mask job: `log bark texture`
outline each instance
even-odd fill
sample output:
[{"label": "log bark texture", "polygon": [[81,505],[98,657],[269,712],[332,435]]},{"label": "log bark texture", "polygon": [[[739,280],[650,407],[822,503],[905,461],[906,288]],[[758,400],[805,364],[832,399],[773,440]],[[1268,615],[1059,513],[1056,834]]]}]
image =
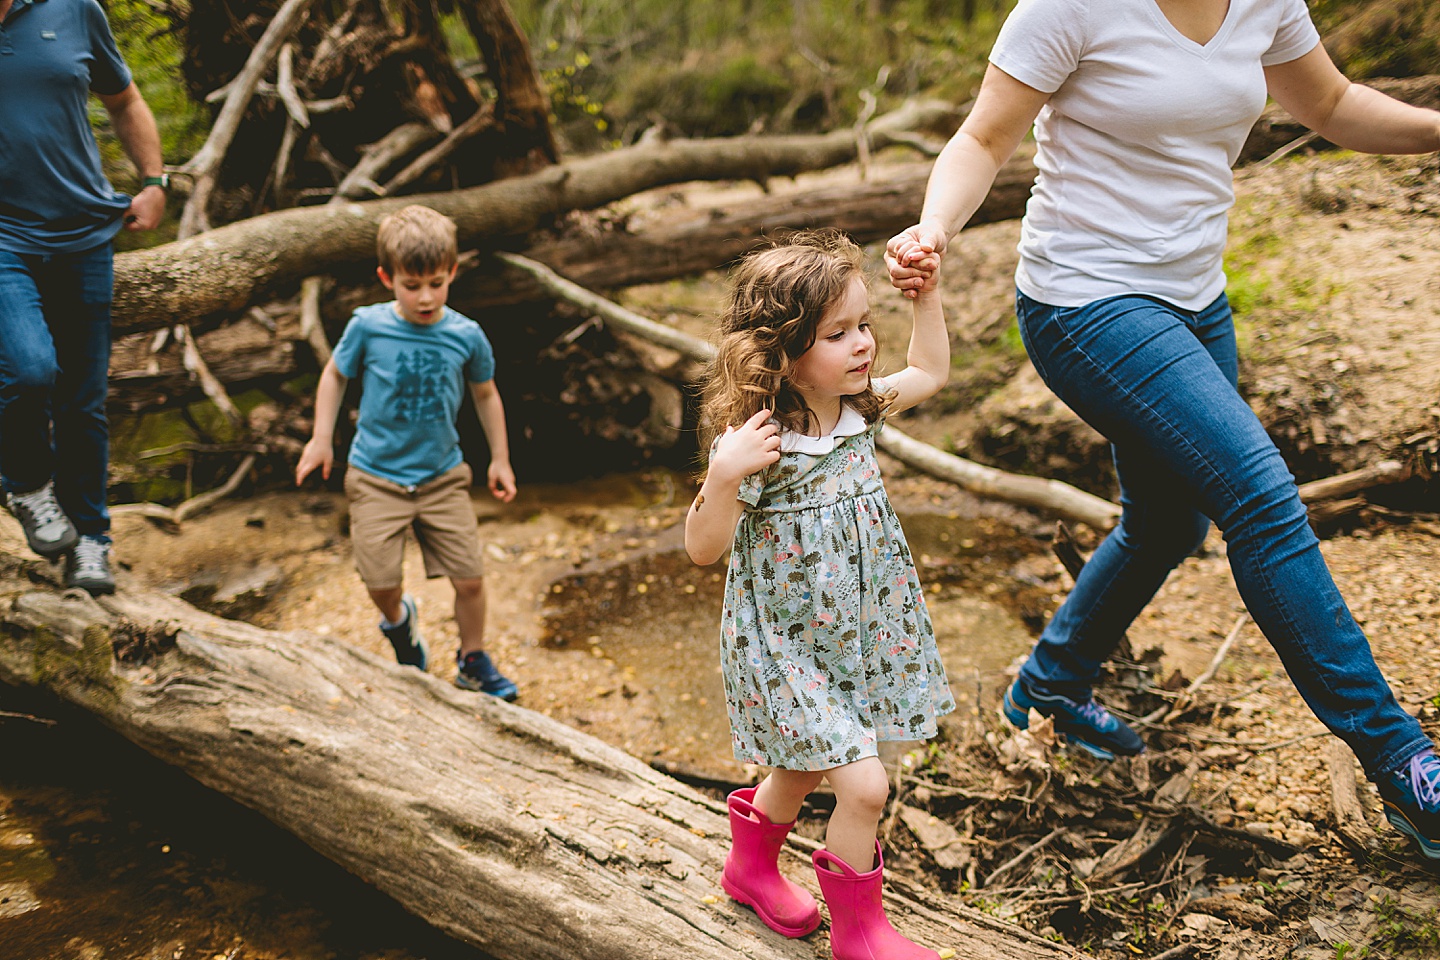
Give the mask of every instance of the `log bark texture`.
[{"label": "log bark texture", "polygon": [[[169,596],[127,585],[105,601],[34,584],[45,571],[7,557],[0,559],[0,680],[45,688],[98,716],[109,727],[207,785],[253,808],[439,928],[503,960],[814,958],[818,937],[792,941],[772,933],[722,892],[718,880],[729,838],[722,806],[603,743],[529,710],[461,690],[333,639],[305,632],[277,633],[204,614]],[[900,929],[917,939],[980,960],[1057,960],[1081,955],[968,909],[892,883],[886,906]],[[814,875],[794,847],[784,860],[786,872],[814,890]]]},{"label": "log bark texture", "polygon": [[[523,235],[568,211],[591,209],[657,186],[694,180],[763,179],[831,167],[854,159],[856,148],[851,131],[823,135],[778,137],[749,136],[718,140],[682,140],[644,144],[571,162],[534,173],[463,190],[318,208],[294,208],[243,220],[182,241],[117,256],[114,311],[116,333],[129,333],[226,312],[238,313],[265,293],[292,286],[321,269],[359,265],[373,260],[374,233],[380,218],[409,203],[422,202],[456,220],[462,245],[496,245],[502,238]],[[948,104],[919,104],[878,119],[869,129],[873,145],[887,145],[891,131],[932,125],[952,112]]]},{"label": "log bark texture", "polygon": [[[914,223],[921,208],[932,164],[927,161],[886,169],[881,178],[779,194],[717,208],[698,208],[688,220],[650,229],[565,238],[534,244],[525,255],[560,271],[582,286],[603,289],[669,280],[720,267],[740,257],[766,239],[809,228],[835,227],[862,244],[888,238]],[[1003,167],[985,200],[967,223],[971,226],[1022,217],[1035,175],[1031,151],[1027,148]]]}]

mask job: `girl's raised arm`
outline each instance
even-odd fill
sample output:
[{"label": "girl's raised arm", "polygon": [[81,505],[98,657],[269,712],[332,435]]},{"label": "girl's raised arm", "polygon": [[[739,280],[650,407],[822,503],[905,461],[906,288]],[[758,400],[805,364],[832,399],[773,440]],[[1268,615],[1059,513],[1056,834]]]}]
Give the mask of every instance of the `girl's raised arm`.
[{"label": "girl's raised arm", "polygon": [[907,354],[907,366],[898,373],[886,378],[886,382],[897,394],[887,409],[887,414],[910,408],[938,392],[948,380],[950,364],[949,340],[938,289],[933,279],[912,302],[913,318],[912,332]]}]

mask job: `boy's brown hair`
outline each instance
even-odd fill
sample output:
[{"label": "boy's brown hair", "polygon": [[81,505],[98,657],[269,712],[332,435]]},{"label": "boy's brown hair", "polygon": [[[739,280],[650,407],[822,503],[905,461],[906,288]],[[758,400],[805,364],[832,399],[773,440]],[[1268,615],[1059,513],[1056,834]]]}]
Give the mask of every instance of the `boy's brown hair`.
[{"label": "boy's brown hair", "polygon": [[413,275],[425,275],[451,268],[458,262],[457,228],[450,218],[427,207],[417,204],[407,206],[381,220],[377,233],[377,259],[380,267],[393,278],[398,271]]}]

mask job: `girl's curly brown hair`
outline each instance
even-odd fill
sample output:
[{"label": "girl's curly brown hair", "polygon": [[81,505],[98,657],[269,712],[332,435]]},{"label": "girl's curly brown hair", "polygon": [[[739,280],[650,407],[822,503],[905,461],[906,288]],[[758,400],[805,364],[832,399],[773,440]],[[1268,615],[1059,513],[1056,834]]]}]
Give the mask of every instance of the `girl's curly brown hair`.
[{"label": "girl's curly brown hair", "polygon": [[[761,409],[771,409],[782,429],[801,433],[809,430],[811,413],[802,396],[789,384],[795,363],[813,344],[822,315],[843,295],[853,278],[864,278],[862,250],[839,231],[801,232],[778,244],[748,255],[731,273],[729,298],[719,320],[716,353],[708,368],[701,402],[702,452],[728,426],[739,426]],[[875,422],[887,402],[868,385],[864,391],[846,399],[870,423]]]}]

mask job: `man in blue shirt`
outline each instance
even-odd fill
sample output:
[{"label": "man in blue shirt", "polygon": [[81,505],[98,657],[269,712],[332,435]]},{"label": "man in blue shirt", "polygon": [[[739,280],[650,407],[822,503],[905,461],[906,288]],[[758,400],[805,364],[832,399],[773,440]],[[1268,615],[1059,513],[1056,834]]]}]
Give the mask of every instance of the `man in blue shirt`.
[{"label": "man in blue shirt", "polygon": [[[34,551],[51,560],[64,559],[66,583],[96,594],[113,592],[107,500],[108,424],[106,419],[113,268],[112,239],[120,229],[147,230],[156,226],[164,215],[166,181],[157,124],[118,51],[104,13],[96,0],[0,0],[0,488]],[[133,197],[115,191],[105,179],[88,115],[88,97],[93,92],[107,109],[115,134],[141,176],[141,188]]]}]

